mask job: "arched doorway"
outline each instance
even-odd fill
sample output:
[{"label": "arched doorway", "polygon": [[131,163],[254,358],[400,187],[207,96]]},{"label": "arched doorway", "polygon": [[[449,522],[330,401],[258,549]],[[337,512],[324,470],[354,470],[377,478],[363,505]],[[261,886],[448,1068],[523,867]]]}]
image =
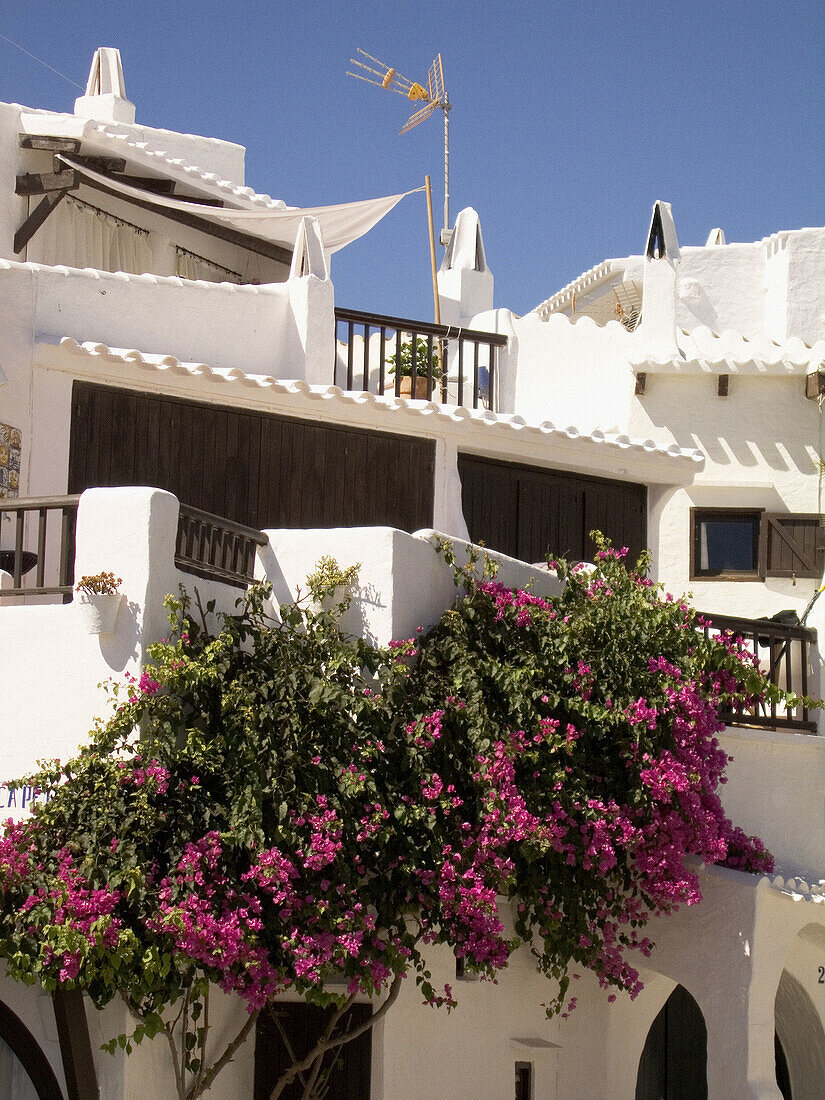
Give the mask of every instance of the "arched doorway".
[{"label": "arched doorway", "polygon": [[0,1100],[63,1100],[63,1095],[51,1066],[34,1037],[25,1025],[8,1006],[0,1002]]},{"label": "arched doorway", "polygon": [[786,970],[782,973],[775,1000],[776,1050],[777,1082],[784,1100],[820,1100],[825,1079],[825,1035],[819,1014],[809,994],[795,977]]},{"label": "arched doorway", "polygon": [[635,1096],[635,1100],[707,1100],[707,1029],[699,1006],[689,992],[680,985],[675,988],[651,1026],[639,1064]]},{"label": "arched doorway", "polygon": [[[694,998],[681,986],[677,986],[654,1021],[649,1031],[638,1069],[635,1100],[707,1100],[707,1031],[701,1011]],[[775,1008],[776,1030],[774,1040],[776,1081],[784,1100],[821,1100],[822,1082],[825,1078],[825,1031],[811,999],[800,983],[784,970],[776,996]]]}]

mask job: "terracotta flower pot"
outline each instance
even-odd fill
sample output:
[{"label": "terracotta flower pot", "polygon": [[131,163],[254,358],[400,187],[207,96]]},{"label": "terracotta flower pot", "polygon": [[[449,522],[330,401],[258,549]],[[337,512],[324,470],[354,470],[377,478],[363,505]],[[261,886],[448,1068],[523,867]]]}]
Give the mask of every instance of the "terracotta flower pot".
[{"label": "terracotta flower pot", "polygon": [[[413,392],[413,378],[410,376],[405,376],[401,378],[399,392],[400,396],[409,397],[413,397],[417,399],[427,399],[427,378],[419,376],[415,378],[415,387]],[[433,399],[435,399],[435,392],[437,387],[437,383],[434,379],[433,384]]]}]

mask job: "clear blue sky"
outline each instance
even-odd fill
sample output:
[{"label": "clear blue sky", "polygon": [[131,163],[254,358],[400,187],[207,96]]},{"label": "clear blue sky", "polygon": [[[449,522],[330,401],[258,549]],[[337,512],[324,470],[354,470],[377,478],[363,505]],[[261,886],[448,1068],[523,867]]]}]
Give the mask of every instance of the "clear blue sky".
[{"label": "clear blue sky", "polygon": [[[433,54],[441,51],[451,100],[452,212],[472,204],[481,216],[488,259],[496,278],[495,304],[523,313],[600,259],[642,251],[653,199],[671,200],[681,244],[700,244],[717,224],[731,240],[754,240],[777,230],[825,224],[823,166],[825,2],[684,2],[460,2],[442,4],[249,0],[244,3],[100,0],[0,2],[0,31],[83,86],[95,46],[119,46],[123,57],[127,92],[143,124],[227,138],[247,145],[247,183],[297,206],[333,203],[407,190],[433,176],[437,224],[441,218],[443,166],[441,114],[402,137],[397,134],[408,113],[405,100],[343,75],[358,45],[423,83]],[[332,260],[337,304],[426,319],[432,310],[424,198],[411,195],[376,229]],[[78,90],[0,39],[0,99],[70,112]]]}]

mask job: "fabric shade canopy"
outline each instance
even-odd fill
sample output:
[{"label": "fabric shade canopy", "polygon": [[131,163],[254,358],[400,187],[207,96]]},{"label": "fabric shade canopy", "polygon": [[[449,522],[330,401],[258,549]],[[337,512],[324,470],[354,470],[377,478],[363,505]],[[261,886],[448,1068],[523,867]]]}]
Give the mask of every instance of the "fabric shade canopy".
[{"label": "fabric shade canopy", "polygon": [[402,198],[424,188],[385,197],[337,205],[308,208],[273,208],[265,210],[246,210],[219,208],[156,193],[127,183],[110,174],[95,171],[67,154],[61,153],[58,158],[69,167],[75,170],[91,184],[121,196],[126,200],[139,201],[142,205],[149,204],[162,213],[164,208],[182,214],[191,215],[291,250],[301,221],[306,216],[315,217],[320,224],[325,252],[331,254],[364,235],[399,203]]}]

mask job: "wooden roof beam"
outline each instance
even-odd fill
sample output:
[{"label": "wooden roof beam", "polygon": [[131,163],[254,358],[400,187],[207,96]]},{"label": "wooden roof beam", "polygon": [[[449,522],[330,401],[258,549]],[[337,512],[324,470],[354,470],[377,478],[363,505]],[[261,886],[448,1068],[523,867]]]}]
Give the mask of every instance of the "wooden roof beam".
[{"label": "wooden roof beam", "polygon": [[41,226],[65,196],[70,188],[66,187],[58,191],[49,192],[22,224],[14,235],[13,249],[16,255],[20,253],[34,234]]},{"label": "wooden roof beam", "polygon": [[15,194],[22,196],[40,195],[59,190],[73,190],[79,186],[79,174],[73,170],[64,170],[52,173],[35,173],[23,174],[16,177]]},{"label": "wooden roof beam", "polygon": [[80,140],[71,138],[47,136],[31,135],[21,132],[18,136],[18,144],[20,148],[73,154],[77,154],[80,148]]}]

